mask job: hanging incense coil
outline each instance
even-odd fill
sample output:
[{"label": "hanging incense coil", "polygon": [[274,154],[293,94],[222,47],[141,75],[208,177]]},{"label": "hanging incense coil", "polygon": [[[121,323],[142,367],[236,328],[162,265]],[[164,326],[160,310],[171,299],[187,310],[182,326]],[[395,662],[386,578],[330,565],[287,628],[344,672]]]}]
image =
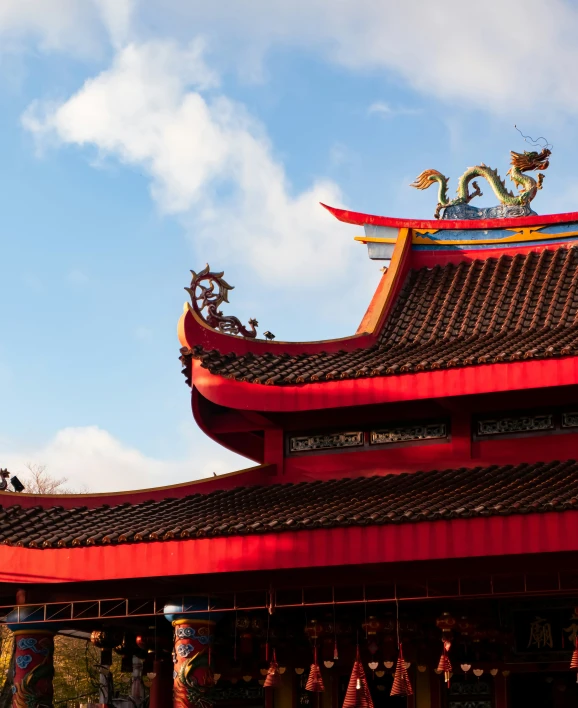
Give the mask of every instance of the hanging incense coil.
[{"label": "hanging incense coil", "polygon": [[399,649],[399,653],[396,666],[393,683],[390,695],[393,696],[406,696],[413,695],[413,691],[409,677],[406,664],[403,657],[402,645],[400,642]]},{"label": "hanging incense coil", "polygon": [[319,665],[318,666],[317,646],[314,647],[314,661],[310,668],[310,673],[305,687],[307,691],[316,692],[324,692],[324,686]]},{"label": "hanging incense coil", "polygon": [[269,688],[273,688],[279,686],[281,683],[281,677],[278,664],[276,660],[276,656],[275,649],[273,649],[273,656],[264,683],[264,687]]},{"label": "hanging incense coil", "polygon": [[450,682],[450,675],[453,671],[451,663],[448,654],[449,648],[451,647],[451,643],[448,641],[444,641],[443,646],[443,651],[438,664],[437,671],[444,674],[444,680],[449,688]]},{"label": "hanging incense coil", "polygon": [[316,664],[312,664],[310,669],[310,673],[305,687],[307,691],[316,692],[324,692],[324,687],[323,680],[321,674],[320,667]]},{"label": "hanging incense coil", "polygon": [[343,708],[374,708],[364,670],[360,658],[359,649],[358,647],[356,658],[351,675],[343,704]]},{"label": "hanging incense coil", "polygon": [[575,648],[573,652],[570,664],[570,669],[577,670],[578,668],[578,636],[575,641]]}]

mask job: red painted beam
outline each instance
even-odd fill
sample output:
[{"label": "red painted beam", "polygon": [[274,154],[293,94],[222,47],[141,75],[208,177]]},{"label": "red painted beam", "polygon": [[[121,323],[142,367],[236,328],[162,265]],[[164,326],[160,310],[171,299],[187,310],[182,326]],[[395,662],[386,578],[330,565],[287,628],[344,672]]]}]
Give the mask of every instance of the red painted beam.
[{"label": "red painted beam", "polygon": [[239,536],[66,549],[37,550],[1,545],[0,550],[0,582],[17,584],[38,583],[79,582],[141,578],[342,566],[544,553],[578,551],[578,511],[424,522],[410,524],[307,530],[261,535]]},{"label": "red painted beam", "polygon": [[578,356],[554,359],[536,360],[491,364],[391,376],[361,378],[285,386],[270,386],[230,380],[212,374],[201,366],[197,360],[193,360],[193,385],[207,399],[222,406],[240,409],[250,409],[263,412],[319,410],[406,401],[444,398],[459,396],[573,385],[578,383]]}]

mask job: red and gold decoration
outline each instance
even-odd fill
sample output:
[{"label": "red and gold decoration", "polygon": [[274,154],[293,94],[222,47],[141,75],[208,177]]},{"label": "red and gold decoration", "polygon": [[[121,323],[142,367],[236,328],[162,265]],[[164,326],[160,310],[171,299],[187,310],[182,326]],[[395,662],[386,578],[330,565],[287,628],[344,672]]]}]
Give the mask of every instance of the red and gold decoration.
[{"label": "red and gold decoration", "polygon": [[206,619],[187,618],[175,620],[173,624],[174,630],[174,650],[173,654],[174,668],[174,682],[173,695],[175,708],[207,708],[211,705],[210,694],[214,686],[214,680],[210,664],[210,652],[213,639],[212,633],[215,625],[214,621]]},{"label": "red and gold decoration", "polygon": [[454,617],[448,612],[444,612],[441,616],[436,619],[436,626],[441,629],[443,638],[451,638],[453,630],[456,628],[456,621]]},{"label": "red and gold decoration", "polygon": [[373,704],[362,663],[360,659],[359,648],[358,648],[355,662],[353,668],[343,704],[343,708],[373,708]]},{"label": "red and gold decoration", "polygon": [[18,630],[14,632],[15,646],[15,667],[13,695],[12,704],[13,708],[27,708],[31,706],[53,706],[53,685],[54,667],[53,663],[54,643],[54,635],[50,630]]},{"label": "red and gold decoration", "polygon": [[318,661],[317,652],[317,646],[314,649],[314,662],[311,664],[309,676],[305,687],[307,691],[316,692],[322,692],[325,690]]},{"label": "red and gold decoration", "polygon": [[407,669],[406,663],[403,656],[402,644],[400,642],[399,652],[390,696],[408,696],[413,695],[413,691]]},{"label": "red and gold decoration", "polygon": [[281,677],[278,664],[276,658],[276,653],[274,648],[271,662],[263,685],[266,688],[274,688],[279,686],[281,682]]},{"label": "red and gold decoration", "polygon": [[438,668],[438,672],[443,673],[445,682],[449,688],[450,685],[450,676],[453,670],[449,657],[448,653],[452,643],[448,640],[446,638],[443,642],[443,647],[442,654],[439,661]]}]

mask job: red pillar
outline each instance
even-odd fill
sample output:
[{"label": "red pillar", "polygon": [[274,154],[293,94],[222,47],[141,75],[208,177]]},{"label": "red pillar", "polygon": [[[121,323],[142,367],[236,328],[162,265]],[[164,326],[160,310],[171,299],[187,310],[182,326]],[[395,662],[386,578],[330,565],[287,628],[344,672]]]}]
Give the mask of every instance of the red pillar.
[{"label": "red pillar", "polygon": [[172,671],[172,664],[165,660],[155,660],[153,668],[155,675],[151,683],[150,691],[149,708],[165,708],[170,705],[171,701],[172,688],[173,684]]},{"label": "red pillar", "polygon": [[14,632],[16,646],[15,659],[14,694],[12,704],[13,708],[25,708],[32,705],[50,708],[53,704],[53,685],[54,667],[53,663],[54,645],[54,633],[48,630],[30,629],[22,629]]},{"label": "red pillar", "polygon": [[173,656],[174,666],[173,701],[174,708],[203,708],[203,697],[208,694],[215,684],[210,666],[210,649],[213,639],[214,621],[206,619],[185,618],[173,621],[174,633],[174,652]]},{"label": "red pillar", "polygon": [[495,704],[496,708],[508,708],[509,704],[508,696],[509,692],[509,688],[507,680],[502,674],[497,674],[495,678]]}]

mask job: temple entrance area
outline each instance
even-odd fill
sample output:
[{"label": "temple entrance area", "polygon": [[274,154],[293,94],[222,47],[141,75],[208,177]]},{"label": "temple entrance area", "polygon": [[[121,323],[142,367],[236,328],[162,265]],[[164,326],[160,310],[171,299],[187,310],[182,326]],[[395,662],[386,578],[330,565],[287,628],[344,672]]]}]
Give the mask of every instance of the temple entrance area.
[{"label": "temple entrance area", "polygon": [[542,708],[572,708],[578,705],[578,685],[576,681],[576,673],[567,671],[555,672],[537,672],[512,674],[510,681],[510,708],[527,708],[531,706]]},{"label": "temple entrance area", "polygon": [[494,697],[493,681],[488,680],[484,678],[476,678],[472,676],[459,676],[452,679],[450,686],[447,692],[446,708],[494,708],[495,704]]},{"label": "temple entrance area", "polygon": [[[127,600],[88,600],[68,605],[59,602],[21,607],[8,614],[16,639],[17,682],[31,668],[52,660],[53,632],[65,629],[82,633],[100,652],[99,669],[104,679],[109,677],[114,655],[121,656],[120,673],[132,673],[134,696],[141,692],[145,676],[151,687],[150,708],[167,708],[172,689],[175,706],[187,708],[431,708],[566,708],[578,706],[578,608],[575,604],[578,583],[562,592],[541,596],[518,591],[537,583],[536,576],[494,575],[486,586],[483,575],[455,579],[450,565],[444,579],[407,576],[402,583],[345,585],[292,585],[227,592],[217,588],[204,595]],[[114,705],[115,685],[101,681],[100,704]],[[361,581],[372,574],[372,568],[357,570]],[[543,585],[558,575],[552,571],[541,579]],[[64,614],[78,615],[64,622]]]}]

